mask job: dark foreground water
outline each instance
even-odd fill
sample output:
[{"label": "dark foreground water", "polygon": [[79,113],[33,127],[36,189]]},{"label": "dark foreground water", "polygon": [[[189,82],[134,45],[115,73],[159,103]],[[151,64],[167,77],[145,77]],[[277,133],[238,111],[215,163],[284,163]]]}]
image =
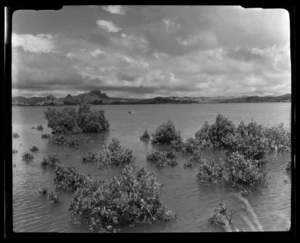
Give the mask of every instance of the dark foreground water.
[{"label": "dark foreground water", "polygon": [[[93,177],[109,178],[120,173],[120,169],[110,169],[98,170],[95,164],[82,164],[81,155],[89,151],[102,152],[102,145],[107,145],[113,137],[118,138],[124,146],[132,148],[136,159],[134,163],[134,172],[143,166],[153,172],[160,183],[164,184],[164,188],[161,194],[161,199],[177,216],[176,220],[166,223],[158,223],[151,225],[141,225],[131,228],[126,228],[121,232],[203,232],[220,231],[221,229],[211,225],[207,221],[213,207],[218,207],[218,200],[223,200],[229,209],[237,210],[234,216],[234,225],[240,229],[251,230],[251,225],[245,221],[245,217],[253,221],[252,217],[231,189],[221,185],[205,185],[198,182],[196,176],[197,165],[192,169],[183,168],[184,158],[179,159],[179,166],[172,168],[157,169],[147,161],[145,155],[153,149],[151,144],[140,141],[139,136],[147,129],[149,133],[153,133],[157,126],[169,119],[173,121],[177,130],[180,130],[184,139],[192,136],[206,121],[210,123],[214,122],[218,112],[231,120],[237,125],[241,120],[247,123],[252,119],[258,123],[267,126],[279,125],[282,121],[286,127],[290,127],[291,103],[264,103],[260,104],[204,104],[174,105],[137,105],[93,106],[93,109],[104,109],[110,124],[110,132],[103,134],[90,134],[76,135],[80,142],[79,149],[75,150],[71,148],[52,144],[47,140],[41,138],[41,134],[51,132],[43,115],[44,107],[12,107],[13,132],[18,132],[20,137],[13,140],[13,148],[19,151],[13,155],[13,228],[15,232],[90,232],[86,225],[79,225],[72,221],[69,210],[72,193],[57,191],[60,200],[59,204],[52,205],[46,197],[40,196],[38,192],[39,187],[44,186],[54,190],[53,178],[55,173],[50,169],[45,170],[40,165],[42,158],[49,153],[57,153],[65,165],[72,164],[82,173],[89,174]],[[267,156],[269,162],[267,169],[268,186],[254,189],[247,198],[265,231],[284,231],[289,229],[291,213],[291,181],[285,170],[286,163],[290,158],[290,153],[273,154]],[[34,160],[27,162],[21,160],[21,155],[35,145],[40,149],[34,155]],[[225,155],[221,152],[203,151],[203,157],[214,156],[218,158]],[[31,128],[42,124],[45,129],[41,132]],[[168,149],[164,147],[155,147],[162,150]],[[128,110],[135,110],[131,115]]]}]

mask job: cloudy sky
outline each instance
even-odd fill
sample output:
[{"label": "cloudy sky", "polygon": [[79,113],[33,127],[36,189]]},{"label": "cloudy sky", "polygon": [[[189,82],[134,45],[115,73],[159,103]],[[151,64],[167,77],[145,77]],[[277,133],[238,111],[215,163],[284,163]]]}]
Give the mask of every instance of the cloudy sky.
[{"label": "cloudy sky", "polygon": [[229,96],[252,95],[281,95],[291,92],[291,78],[289,16],[288,11],[281,9],[247,9],[237,6],[116,6],[67,6],[58,11],[42,11],[20,10],[13,14],[12,55],[12,95],[41,96],[52,94],[58,97],[64,97],[69,93],[73,95],[91,90],[98,89],[112,97],[149,98],[159,96]]}]

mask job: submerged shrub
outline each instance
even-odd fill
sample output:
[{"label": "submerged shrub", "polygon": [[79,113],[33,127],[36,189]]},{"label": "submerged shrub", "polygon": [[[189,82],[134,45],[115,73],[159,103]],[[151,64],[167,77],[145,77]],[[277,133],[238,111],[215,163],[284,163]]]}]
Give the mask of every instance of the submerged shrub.
[{"label": "submerged shrub", "polygon": [[140,139],[143,140],[147,141],[150,140],[150,136],[147,130],[148,129],[146,129],[143,134],[144,135],[140,136]]},{"label": "submerged shrub", "polygon": [[284,151],[286,150],[289,151],[291,146],[291,135],[290,131],[286,130],[283,123],[282,122],[279,126],[275,126],[270,128],[265,128],[264,130],[264,134],[267,139],[269,150],[273,150]]},{"label": "submerged shrub", "polygon": [[42,133],[41,138],[46,139],[50,138],[51,135],[49,134],[43,134]]},{"label": "submerged shrub", "polygon": [[48,200],[52,203],[58,203],[59,202],[59,198],[58,197],[54,191],[53,191],[49,193],[48,194]]},{"label": "submerged shrub", "polygon": [[37,146],[33,146],[30,150],[32,152],[37,152],[39,150]]},{"label": "submerged shrub", "polygon": [[42,166],[56,167],[60,165],[62,163],[58,158],[57,154],[49,154],[45,157],[44,157],[41,163]]},{"label": "submerged shrub", "polygon": [[43,130],[43,126],[42,125],[38,125],[36,129],[39,131],[42,131]]},{"label": "submerged shrub", "polygon": [[213,145],[210,139],[210,132],[211,128],[207,121],[206,121],[201,129],[196,132],[195,135],[196,140],[200,146],[204,148],[208,147],[209,148],[213,147]]},{"label": "submerged shrub", "polygon": [[71,203],[70,209],[72,214],[75,218],[83,220],[89,225],[91,229],[97,229],[103,231],[107,231],[116,230],[128,226],[132,226],[136,224],[149,223],[153,223],[157,221],[168,221],[175,218],[175,214],[171,211],[158,199],[161,191],[162,185],[157,182],[153,174],[142,168],[134,175],[131,167],[126,166],[119,177],[115,177],[101,183],[97,182],[88,184],[87,186],[80,188],[76,191]]},{"label": "submerged shrub", "polygon": [[225,204],[221,201],[219,201],[219,206],[218,208],[214,208],[212,214],[209,218],[208,221],[213,224],[220,226],[227,226],[231,224],[232,222],[232,216],[234,212],[235,211],[229,210],[228,210]]},{"label": "submerged shrub", "polygon": [[216,148],[225,148],[225,150],[228,146],[228,140],[227,142],[228,137],[233,136],[235,131],[235,127],[232,121],[231,121],[222,115],[218,113],[215,123],[210,126],[209,133],[209,138],[215,149]]},{"label": "submerged shrub", "polygon": [[43,186],[40,188],[39,189],[39,193],[42,195],[46,195],[48,191],[47,187]]},{"label": "submerged shrub", "polygon": [[279,151],[290,150],[291,142],[291,133],[285,129],[282,124],[274,127],[268,128],[251,121],[249,124],[245,125],[244,122],[240,122],[239,126],[235,128],[234,124],[226,118],[221,115],[218,115],[214,124],[210,125],[206,122],[202,128],[196,132],[195,136],[198,147],[221,148],[227,150],[230,152],[238,152],[244,155],[247,159],[258,160],[263,159],[267,151],[277,150]]},{"label": "submerged shrub", "polygon": [[291,160],[287,163],[286,167],[286,171],[289,173],[291,173]]},{"label": "submerged shrub", "polygon": [[184,163],[184,168],[193,168],[193,164],[189,161],[188,161]]},{"label": "submerged shrub", "polygon": [[86,184],[88,179],[83,175],[78,172],[74,166],[70,166],[66,167],[62,166],[58,166],[55,170],[55,175],[54,182],[56,186],[56,189],[73,190],[75,191],[77,188],[82,187]]},{"label": "submerged shrub", "polygon": [[134,158],[132,149],[127,148],[123,147],[119,140],[112,138],[112,140],[108,146],[109,147],[105,147],[105,149],[104,153],[100,154],[100,155],[97,162],[97,166],[100,170],[101,169],[106,166],[110,165],[117,166],[122,166],[127,165],[133,162],[135,158]]},{"label": "submerged shrub", "polygon": [[224,178],[225,181],[229,184],[233,186],[242,187],[254,187],[263,184],[265,181],[265,174],[263,170],[262,169],[263,165],[262,167],[257,160],[246,159],[243,155],[238,153],[239,152],[233,152],[229,157],[225,158],[225,165],[227,174]]},{"label": "submerged shrub", "polygon": [[14,132],[13,134],[13,138],[19,138],[20,137],[18,133]]},{"label": "submerged shrub", "polygon": [[34,156],[33,158],[33,155],[27,152],[25,152],[21,157],[23,158],[21,159],[25,161],[29,161],[33,160]]},{"label": "submerged shrub", "polygon": [[149,161],[154,162],[157,168],[162,168],[166,166],[167,165],[174,167],[174,166],[178,165],[178,162],[175,155],[172,151],[168,152],[162,152],[155,150],[153,150],[152,153],[146,155],[146,159]]},{"label": "submerged shrub", "polygon": [[96,154],[97,153],[89,152],[87,154],[82,156],[83,163],[84,162],[94,162],[98,161],[98,158]]},{"label": "submerged shrub", "polygon": [[61,133],[72,133],[74,134],[84,132],[98,133],[103,131],[107,131],[109,128],[109,121],[105,118],[103,110],[95,111],[91,110],[91,106],[83,102],[76,111],[74,108],[65,108],[59,111],[59,110],[48,108],[45,112],[45,117],[48,122],[48,127],[52,128],[54,134]]},{"label": "submerged shrub", "polygon": [[176,151],[177,152],[182,151],[183,149],[183,141],[181,137],[179,138],[178,138],[172,141],[171,144],[171,149]]},{"label": "submerged shrub", "polygon": [[211,182],[216,183],[223,178],[224,168],[221,161],[217,162],[215,160],[209,159],[211,160],[201,159],[200,165],[197,171],[197,177],[199,181],[204,182]]},{"label": "submerged shrub", "polygon": [[192,138],[188,138],[184,144],[183,142],[182,151],[183,153],[190,154],[198,153],[199,149],[201,148],[200,145],[196,139]]},{"label": "submerged shrub", "polygon": [[68,147],[73,147],[77,148],[79,145],[79,141],[76,139],[72,138],[72,137],[61,134],[59,134],[55,136],[52,141],[53,141],[54,144],[63,145],[70,146]]},{"label": "submerged shrub", "polygon": [[155,131],[152,135],[152,143],[161,144],[171,144],[172,141],[180,139],[180,132],[176,131],[175,127],[172,121],[171,122],[170,120],[165,123],[162,124],[158,127],[157,127]]}]

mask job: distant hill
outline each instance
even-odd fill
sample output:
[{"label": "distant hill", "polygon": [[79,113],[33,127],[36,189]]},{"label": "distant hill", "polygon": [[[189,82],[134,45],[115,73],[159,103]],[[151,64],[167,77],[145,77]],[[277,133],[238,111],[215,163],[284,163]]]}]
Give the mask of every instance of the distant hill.
[{"label": "distant hill", "polygon": [[104,93],[99,90],[92,90],[92,91],[73,96],[70,94],[63,98],[57,98],[52,95],[49,95],[45,97],[32,97],[28,98],[20,96],[14,97],[12,99],[12,105],[29,106],[49,106],[72,105],[76,105],[85,102],[96,105],[101,104],[105,105],[106,104],[194,104],[217,103],[238,103],[273,102],[291,102],[291,94],[289,94],[278,96],[257,96],[227,97],[224,96],[212,97],[157,97],[149,99],[139,99],[123,98],[109,97]]}]

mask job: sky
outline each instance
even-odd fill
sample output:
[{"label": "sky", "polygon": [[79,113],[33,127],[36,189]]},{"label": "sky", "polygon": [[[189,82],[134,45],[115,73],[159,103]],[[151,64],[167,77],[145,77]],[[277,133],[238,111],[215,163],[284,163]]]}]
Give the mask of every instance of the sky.
[{"label": "sky", "polygon": [[291,93],[291,73],[289,15],[285,9],[245,9],[239,6],[122,6],[116,5],[102,6],[65,6],[59,11],[50,11],[19,10],[13,14],[12,39],[12,95],[30,97],[52,94],[57,97],[64,97],[68,94],[74,95],[93,90],[100,90],[111,97],[138,98],[150,98],[160,96],[200,97],[258,95],[280,95]]}]

